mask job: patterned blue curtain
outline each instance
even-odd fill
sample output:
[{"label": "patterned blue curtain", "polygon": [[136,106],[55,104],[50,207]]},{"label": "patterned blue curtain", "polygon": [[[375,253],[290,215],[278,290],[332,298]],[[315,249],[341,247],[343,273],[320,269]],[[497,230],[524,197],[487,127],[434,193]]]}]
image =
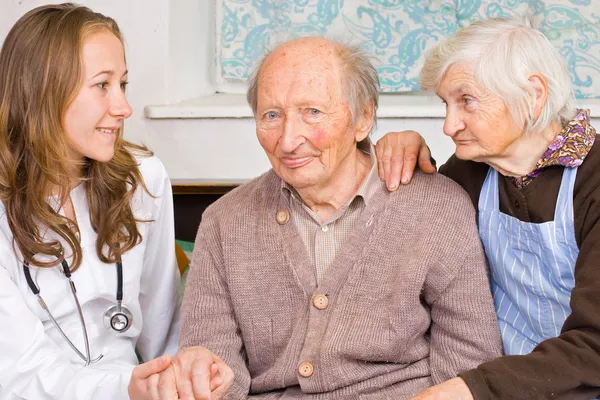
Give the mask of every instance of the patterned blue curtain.
[{"label": "patterned blue curtain", "polygon": [[375,57],[383,92],[419,91],[418,74],[423,64],[425,53],[439,41],[453,35],[459,29],[478,19],[503,16],[518,16],[531,13],[543,32],[559,50],[567,62],[576,96],[580,98],[600,98],[600,0],[405,0],[220,0],[218,21],[221,37],[219,56],[221,78],[227,81],[245,80],[254,64],[274,43],[295,37],[310,36],[323,36],[358,42]]}]

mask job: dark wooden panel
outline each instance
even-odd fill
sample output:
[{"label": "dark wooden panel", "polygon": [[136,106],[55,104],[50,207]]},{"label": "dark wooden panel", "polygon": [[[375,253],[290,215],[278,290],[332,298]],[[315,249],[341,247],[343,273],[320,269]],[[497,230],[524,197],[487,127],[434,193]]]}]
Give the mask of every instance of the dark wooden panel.
[{"label": "dark wooden panel", "polygon": [[224,194],[228,192],[241,184],[245,183],[247,181],[233,180],[189,180],[177,179],[172,181],[173,195],[188,194]]},{"label": "dark wooden panel", "polygon": [[238,186],[241,182],[212,182],[204,181],[200,183],[197,181],[192,181],[186,182],[174,180],[172,184],[174,204],[175,226],[175,237],[179,240],[194,242],[197,231],[201,220],[202,214],[207,207],[226,193]]}]

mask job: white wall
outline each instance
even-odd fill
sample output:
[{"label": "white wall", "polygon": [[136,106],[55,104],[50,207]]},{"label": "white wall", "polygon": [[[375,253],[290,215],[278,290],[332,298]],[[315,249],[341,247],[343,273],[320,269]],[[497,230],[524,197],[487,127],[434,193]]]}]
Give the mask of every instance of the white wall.
[{"label": "white wall", "polygon": [[[79,0],[78,3],[88,6],[94,10],[112,17],[118,22],[125,38],[130,84],[128,98],[135,112],[126,123],[126,134],[129,139],[137,141],[147,141],[149,134],[152,130],[152,122],[143,117],[143,105],[154,102],[159,103],[168,100],[168,61],[169,57],[168,32],[169,0]],[[50,0],[0,0],[0,41],[4,38],[15,21],[26,12],[33,8],[50,2]]]},{"label": "white wall", "polygon": [[[157,120],[153,126],[156,134],[152,139],[153,146],[161,156],[164,163],[169,166],[170,177],[180,178],[235,179],[249,179],[269,169],[269,163],[255,137],[254,119],[204,119],[202,120]],[[383,133],[394,130],[420,129],[433,150],[435,159],[443,161],[452,154],[453,145],[450,139],[441,134],[442,119],[417,120],[395,119],[384,119],[379,121],[378,128],[372,137],[379,138]],[[170,149],[164,152],[158,152],[159,149]]]},{"label": "white wall", "polygon": [[[254,136],[254,121],[249,119],[232,119],[152,120],[144,118],[143,109],[145,105],[171,103],[213,92],[215,23],[215,0],[79,0],[78,2],[115,19],[119,24],[125,37],[129,76],[128,98],[134,111],[124,127],[127,139],[147,144],[163,160],[172,179],[248,179],[268,169],[269,164]],[[46,3],[50,0],[0,0],[0,39],[4,38],[15,21],[28,10]],[[379,131],[398,129],[404,127],[415,128],[415,124],[382,119]],[[432,137],[431,141],[439,141],[439,137]]]},{"label": "white wall", "polygon": [[[112,17],[119,23],[125,38],[130,83],[127,96],[135,112],[125,124],[125,135],[130,140],[146,144],[163,160],[172,179],[250,179],[268,169],[269,164],[254,136],[254,122],[250,119],[181,119],[151,120],[144,117],[143,110],[146,105],[172,103],[214,92],[215,0],[78,0],[79,3]],[[413,129],[422,133],[428,142],[435,158],[442,163],[453,151],[453,143],[441,133],[443,119],[380,119],[374,139],[391,130]],[[0,0],[0,41],[16,20],[27,11],[52,0]]]}]

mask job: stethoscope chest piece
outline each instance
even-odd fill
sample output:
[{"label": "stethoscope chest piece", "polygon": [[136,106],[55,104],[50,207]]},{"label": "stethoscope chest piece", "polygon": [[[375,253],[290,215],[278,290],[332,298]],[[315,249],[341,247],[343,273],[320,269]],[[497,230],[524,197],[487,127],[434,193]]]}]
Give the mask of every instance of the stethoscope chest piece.
[{"label": "stethoscope chest piece", "polygon": [[122,306],[121,302],[119,300],[118,304],[112,306],[107,309],[104,314],[103,322],[106,329],[113,330],[119,333],[122,333],[126,331],[131,327],[133,319],[132,313],[130,311],[126,306]]},{"label": "stethoscope chest piece", "polygon": [[127,307],[122,305],[123,293],[123,278],[122,263],[120,260],[116,263],[117,269],[117,287],[116,304],[108,308],[105,312],[103,320],[105,328],[121,333],[125,332],[131,327],[133,319],[132,313],[130,311]]}]

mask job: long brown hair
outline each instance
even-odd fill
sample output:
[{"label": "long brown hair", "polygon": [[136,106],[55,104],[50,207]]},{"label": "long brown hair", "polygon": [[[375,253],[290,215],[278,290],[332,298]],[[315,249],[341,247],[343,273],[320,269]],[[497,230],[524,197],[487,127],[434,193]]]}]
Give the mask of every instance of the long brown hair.
[{"label": "long brown hair", "polygon": [[[0,51],[0,199],[4,204],[8,223],[13,234],[13,246],[21,251],[25,262],[42,267],[56,266],[65,254],[65,250],[59,240],[48,240],[46,231],[53,231],[72,249],[71,270],[77,269],[81,265],[82,251],[78,238],[77,222],[60,215],[48,202],[48,198],[57,187],[61,204],[65,203],[74,184],[84,182],[91,223],[97,234],[96,249],[99,259],[106,263],[113,263],[142,240],[131,207],[132,194],[140,186],[147,190],[133,154],[152,155],[145,147],[132,144],[123,139],[122,128],[117,135],[114,156],[109,162],[104,163],[89,159],[82,161],[72,160],[71,144],[63,128],[63,115],[82,85],[82,48],[87,37],[102,30],[109,30],[123,43],[122,37],[116,21],[82,6],[66,3],[35,8],[20,18],[8,34]],[[57,259],[45,262],[39,259],[39,255],[49,255]]]}]

